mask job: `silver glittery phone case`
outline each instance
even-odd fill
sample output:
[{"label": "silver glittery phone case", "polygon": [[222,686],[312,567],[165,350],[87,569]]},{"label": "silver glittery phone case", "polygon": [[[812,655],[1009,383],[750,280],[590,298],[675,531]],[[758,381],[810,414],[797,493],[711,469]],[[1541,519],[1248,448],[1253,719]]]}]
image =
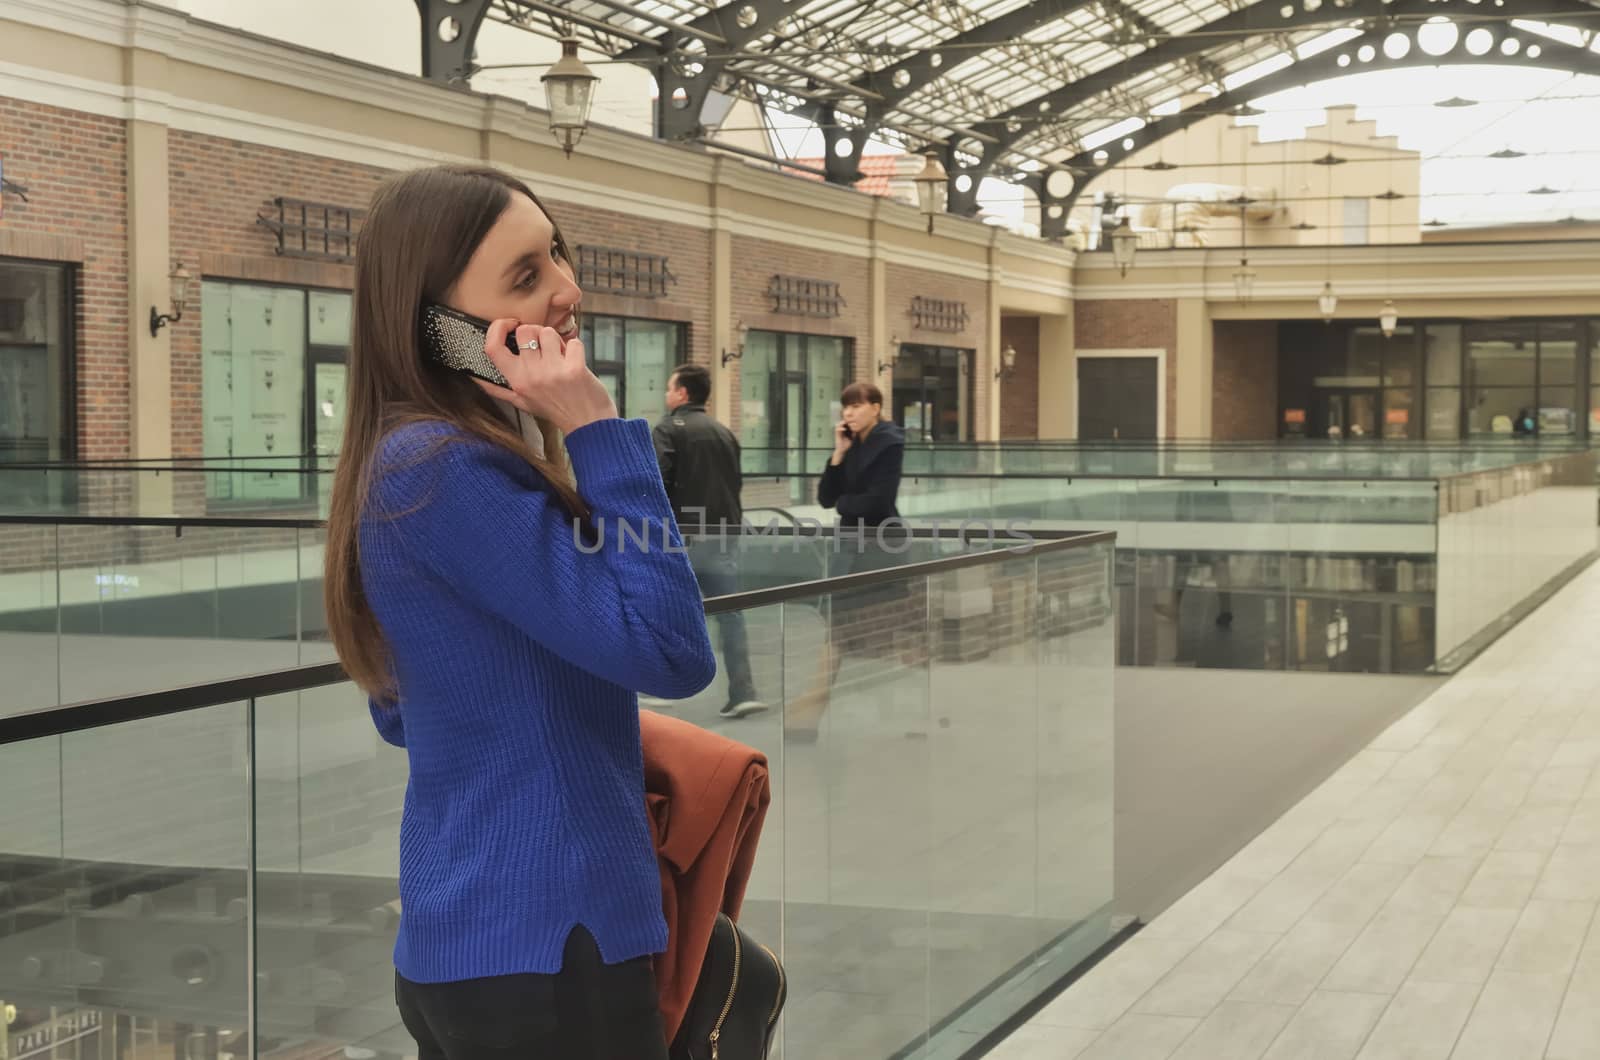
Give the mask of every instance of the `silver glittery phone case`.
[{"label": "silver glittery phone case", "polygon": [[[500,386],[508,386],[508,381],[485,353],[488,322],[436,304],[430,304],[424,307],[421,325],[421,338],[424,355],[431,360],[451,370],[463,372]],[[519,355],[513,331],[506,336],[506,347],[514,355]]]}]

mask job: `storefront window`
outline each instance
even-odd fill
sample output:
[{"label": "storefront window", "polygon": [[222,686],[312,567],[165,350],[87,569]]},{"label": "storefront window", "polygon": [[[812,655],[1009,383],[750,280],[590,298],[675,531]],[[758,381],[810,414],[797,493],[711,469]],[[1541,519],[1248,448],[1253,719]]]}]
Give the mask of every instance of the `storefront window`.
[{"label": "storefront window", "polygon": [[625,353],[626,375],[625,400],[621,407],[626,417],[643,417],[655,423],[665,412],[665,387],[671,371],[681,360],[681,325],[657,321],[629,320],[625,328],[626,344]]},{"label": "storefront window", "polygon": [[1320,326],[1286,322],[1279,329],[1279,406],[1298,420],[1284,423],[1281,433],[1330,438],[1367,437],[1366,410],[1377,403],[1383,439],[1459,440],[1462,436],[1477,437],[1600,434],[1600,320],[1520,320],[1486,322],[1434,322],[1399,328],[1388,340],[1374,327]]},{"label": "storefront window", "polygon": [[963,441],[970,439],[972,406],[969,370],[975,358],[975,351],[917,344],[903,345],[896,365],[893,401],[895,419],[904,427],[911,441]]},{"label": "storefront window", "polygon": [[1577,388],[1579,363],[1578,356],[1580,326],[1574,322],[1544,322],[1539,325],[1539,394],[1537,428],[1541,435],[1570,435],[1578,433],[1581,426]]},{"label": "storefront window", "polygon": [[329,457],[338,454],[345,419],[347,359],[351,313],[351,295],[343,292],[206,280],[201,291],[203,453],[209,458],[236,458],[233,473],[208,476],[208,495],[212,500],[254,502],[301,499],[312,485],[310,479],[289,472],[307,452]]},{"label": "storefront window", "polygon": [[1533,416],[1537,401],[1537,324],[1531,320],[1502,323],[1467,325],[1464,334],[1467,351],[1468,405],[1467,426],[1470,435],[1512,437],[1528,434],[1527,420]]},{"label": "storefront window", "polygon": [[1600,319],[1592,319],[1586,322],[1589,345],[1589,380],[1590,384],[1589,417],[1589,429],[1591,437],[1600,437]]},{"label": "storefront window", "polygon": [[0,259],[0,462],[71,460],[75,453],[72,375],[73,368],[71,272],[67,266]]},{"label": "storefront window", "polygon": [[747,334],[740,366],[739,435],[747,471],[772,474],[818,469],[814,453],[831,449],[833,427],[840,414],[839,395],[845,384],[852,378],[850,341],[841,338],[754,330]]},{"label": "storefront window", "polygon": [[808,342],[808,378],[810,387],[805,445],[812,449],[832,449],[833,429],[842,414],[840,395],[851,374],[846,358],[847,344],[842,338],[809,337]]},{"label": "storefront window", "polygon": [[782,469],[781,463],[773,464],[771,460],[774,453],[783,449],[782,422],[781,410],[773,407],[774,390],[780,377],[780,346],[782,335],[766,331],[750,331],[746,336],[743,355],[739,362],[740,376],[739,436],[741,447],[762,461],[759,465],[747,464],[751,469],[774,474]]},{"label": "storefront window", "polygon": [[666,383],[672,368],[683,360],[685,328],[679,323],[597,315],[584,315],[580,334],[591,368],[609,390],[621,416],[656,421],[665,411],[664,399]]}]

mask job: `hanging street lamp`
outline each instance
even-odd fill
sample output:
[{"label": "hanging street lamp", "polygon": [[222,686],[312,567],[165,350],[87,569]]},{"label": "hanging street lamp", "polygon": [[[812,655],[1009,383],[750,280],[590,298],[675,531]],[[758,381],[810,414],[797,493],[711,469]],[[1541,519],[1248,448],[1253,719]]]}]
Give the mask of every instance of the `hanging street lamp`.
[{"label": "hanging street lamp", "polygon": [[1332,287],[1331,281],[1327,281],[1317,301],[1318,307],[1325,323],[1331,323],[1337,309],[1338,299]]},{"label": "hanging street lamp", "polygon": [[561,39],[562,56],[541,78],[545,89],[551,129],[568,158],[587,128],[596,83],[599,79],[578,56],[578,38],[569,36]]},{"label": "hanging street lamp", "polygon": [[938,157],[937,148],[930,147],[926,150],[924,166],[915,178],[920,210],[927,220],[929,234],[933,234],[934,218],[939,214],[945,212],[948,195],[948,174]]},{"label": "hanging street lamp", "polygon": [[1137,234],[1132,230],[1129,218],[1124,215],[1110,235],[1111,247],[1113,259],[1124,278],[1134,263],[1137,247]]}]

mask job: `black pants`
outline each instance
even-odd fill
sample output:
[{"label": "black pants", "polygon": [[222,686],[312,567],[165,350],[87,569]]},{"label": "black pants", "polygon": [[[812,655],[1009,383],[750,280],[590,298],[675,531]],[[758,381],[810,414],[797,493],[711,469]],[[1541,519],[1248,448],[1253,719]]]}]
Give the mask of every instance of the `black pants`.
[{"label": "black pants", "polygon": [[592,936],[580,926],[567,940],[562,971],[554,975],[519,974],[433,984],[416,984],[396,974],[396,1000],[404,1025],[419,1045],[418,1060],[664,1060],[668,1057],[653,970],[649,957],[607,966]]}]

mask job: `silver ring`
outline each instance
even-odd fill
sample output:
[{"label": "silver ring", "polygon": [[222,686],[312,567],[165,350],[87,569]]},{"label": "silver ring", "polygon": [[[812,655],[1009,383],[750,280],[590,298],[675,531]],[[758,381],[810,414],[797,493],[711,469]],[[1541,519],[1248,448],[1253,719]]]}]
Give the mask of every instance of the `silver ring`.
[{"label": "silver ring", "polygon": [[538,341],[530,341],[519,345],[518,349],[527,350],[536,350],[540,348]]}]

